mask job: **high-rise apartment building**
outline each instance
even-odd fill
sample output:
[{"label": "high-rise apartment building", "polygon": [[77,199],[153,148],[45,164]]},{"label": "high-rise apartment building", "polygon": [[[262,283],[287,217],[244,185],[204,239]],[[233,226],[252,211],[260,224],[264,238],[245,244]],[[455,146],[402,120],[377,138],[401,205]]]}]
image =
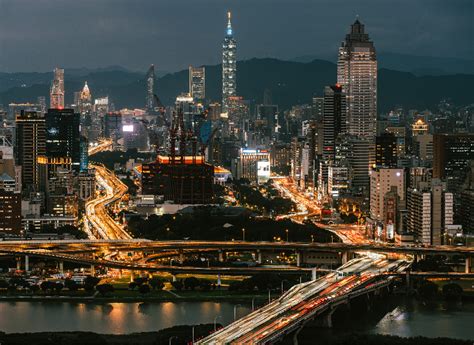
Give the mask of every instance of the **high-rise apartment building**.
[{"label": "high-rise apartment building", "polygon": [[40,181],[37,161],[38,157],[44,155],[46,151],[45,145],[46,139],[46,129],[45,118],[41,113],[30,111],[23,111],[18,115],[16,117],[16,149],[15,153],[17,165],[21,166],[21,177],[23,189],[37,189]]},{"label": "high-rise apartment building", "polygon": [[341,85],[346,96],[348,133],[356,137],[353,143],[359,154],[353,154],[354,159],[352,163],[353,169],[353,179],[352,187],[359,191],[365,192],[369,185],[368,174],[374,162],[374,139],[377,127],[377,63],[375,47],[365,30],[364,25],[357,19],[351,26],[351,30],[339,49],[337,71],[337,82]]},{"label": "high-rise apartment building", "polygon": [[416,240],[427,245],[439,245],[443,243],[443,237],[447,227],[453,224],[453,215],[454,201],[453,194],[446,191],[446,185],[438,180],[433,180],[430,188],[421,189],[407,189],[407,207],[408,211],[407,230],[415,235]]},{"label": "high-rise apartment building", "polygon": [[65,96],[64,81],[64,69],[59,68],[55,68],[53,74],[54,72],[54,77],[52,83],[50,91],[50,108],[55,109],[63,109],[65,104],[64,101]]},{"label": "high-rise apartment building", "polygon": [[231,23],[231,12],[227,12],[228,20],[225,39],[224,38],[222,54],[223,52],[222,69],[222,111],[227,113],[229,104],[229,97],[235,96],[237,95],[236,88],[236,70],[237,66],[236,47],[236,41],[233,36],[233,31]]},{"label": "high-rise apartment building", "polygon": [[0,187],[0,233],[12,235],[20,235],[22,227],[21,220],[21,194],[17,192],[12,191],[8,191]]},{"label": "high-rise apartment building", "polygon": [[370,215],[372,220],[383,223],[385,214],[384,205],[384,199],[386,194],[392,191],[395,186],[400,201],[400,205],[404,205],[405,201],[405,178],[403,169],[393,168],[379,168],[372,170],[370,177],[371,177],[370,190]]},{"label": "high-rise apartment building", "polygon": [[80,115],[72,109],[49,109],[46,115],[46,126],[47,130],[46,135],[46,155],[50,158],[71,158],[72,162],[72,169],[78,172],[80,170],[81,154],[81,148],[80,144],[81,140],[80,131]]},{"label": "high-rise apartment building", "polygon": [[189,94],[196,100],[205,100],[205,66],[197,67],[189,66]]}]

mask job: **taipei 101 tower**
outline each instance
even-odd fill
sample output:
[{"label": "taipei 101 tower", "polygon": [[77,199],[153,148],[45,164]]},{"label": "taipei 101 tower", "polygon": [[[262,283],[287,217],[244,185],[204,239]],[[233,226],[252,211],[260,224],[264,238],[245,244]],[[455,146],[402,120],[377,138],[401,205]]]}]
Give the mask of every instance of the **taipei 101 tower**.
[{"label": "taipei 101 tower", "polygon": [[228,112],[229,97],[236,96],[236,42],[233,36],[233,31],[231,23],[231,12],[228,12],[228,20],[225,38],[223,42],[223,50],[222,73],[222,112]]}]

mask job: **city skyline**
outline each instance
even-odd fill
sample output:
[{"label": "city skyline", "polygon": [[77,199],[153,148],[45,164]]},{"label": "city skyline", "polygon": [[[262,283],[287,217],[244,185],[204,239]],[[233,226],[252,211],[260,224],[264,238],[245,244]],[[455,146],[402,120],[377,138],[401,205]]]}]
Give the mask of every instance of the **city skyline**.
[{"label": "city skyline", "polygon": [[[222,36],[225,12],[230,11],[241,25],[236,38],[239,42],[239,60],[254,57],[272,57],[288,59],[307,54],[334,61],[336,50],[345,32],[345,23],[353,22],[357,14],[367,26],[380,52],[393,52],[421,56],[426,55],[469,59],[473,54],[471,45],[467,44],[472,27],[469,14],[472,4],[467,1],[457,1],[453,4],[426,1],[406,2],[399,6],[388,4],[382,6],[371,0],[362,1],[350,7],[331,5],[323,1],[311,2],[301,0],[294,6],[289,6],[282,1],[272,2],[271,15],[269,1],[251,2],[210,2],[198,5],[182,0],[176,3],[156,4],[143,0],[130,11],[130,5],[123,1],[110,6],[109,1],[72,3],[62,6],[54,6],[54,1],[32,2],[26,0],[13,3],[0,2],[0,10],[5,15],[0,24],[0,71],[49,71],[56,65],[70,67],[93,67],[119,65],[135,70],[141,70],[154,63],[158,70],[172,71],[185,68],[189,65],[214,64],[219,62],[217,54]],[[9,19],[8,13],[21,13],[29,25],[20,27]],[[41,41],[34,38],[40,35],[42,40],[52,41],[62,53],[53,55]],[[106,7],[111,13],[107,20],[100,15]],[[190,39],[188,26],[182,23],[189,23],[194,36]],[[174,20],[174,13],[180,13],[179,20]],[[187,45],[174,44],[187,41]],[[286,22],[293,25],[274,24]],[[29,44],[17,44],[20,40]],[[305,42],[318,42],[309,45]],[[71,41],[79,44],[70,45]],[[54,29],[59,25],[61,30]]]},{"label": "city skyline", "polygon": [[[389,343],[410,345],[422,343],[465,344],[472,340],[473,307],[468,300],[474,291],[474,99],[469,85],[474,84],[474,60],[433,59],[436,54],[462,55],[472,50],[468,3],[463,0],[448,4],[439,0],[358,1],[348,5],[341,0],[135,0],[15,0],[15,4],[0,1],[0,63],[38,69],[52,63],[47,73],[0,73],[0,310],[11,317],[0,318],[0,344],[20,343],[69,344],[129,344],[131,340],[141,344],[272,344],[276,343],[321,344]],[[64,69],[69,63],[100,64],[106,61],[109,68]],[[182,68],[179,72],[162,75],[169,68]],[[254,58],[263,53],[281,58]],[[402,54],[380,54],[387,48]],[[420,52],[429,56],[412,59]]]}]

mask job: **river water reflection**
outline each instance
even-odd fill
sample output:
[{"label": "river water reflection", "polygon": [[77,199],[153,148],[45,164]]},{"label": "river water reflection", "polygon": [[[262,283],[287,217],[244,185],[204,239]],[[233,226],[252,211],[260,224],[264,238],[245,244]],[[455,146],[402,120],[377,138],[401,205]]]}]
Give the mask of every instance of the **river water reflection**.
[{"label": "river water reflection", "polygon": [[[221,303],[209,302],[119,303],[94,304],[90,303],[43,302],[0,302],[0,331],[11,333],[57,331],[88,331],[107,334],[124,334],[136,332],[150,332],[178,325],[187,325],[205,323],[212,323],[218,315],[217,323],[226,324],[232,322],[235,304],[226,302]],[[372,312],[361,313],[357,318],[348,315],[348,319],[340,325],[335,324],[333,330],[321,332],[331,336],[327,332],[335,334],[350,332],[389,334],[407,337],[411,336],[448,337],[466,339],[474,339],[474,303],[455,304],[437,303],[427,305],[410,299],[387,308],[376,318],[370,318]],[[250,304],[236,307],[237,317],[242,317],[250,312]]]}]

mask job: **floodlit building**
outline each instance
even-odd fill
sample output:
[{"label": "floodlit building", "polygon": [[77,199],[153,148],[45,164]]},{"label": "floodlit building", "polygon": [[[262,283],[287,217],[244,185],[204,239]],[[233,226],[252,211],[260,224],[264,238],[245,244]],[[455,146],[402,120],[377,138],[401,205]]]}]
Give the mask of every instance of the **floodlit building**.
[{"label": "floodlit building", "polygon": [[256,183],[263,183],[267,181],[270,177],[270,153],[268,150],[252,149],[245,149],[241,148],[237,163],[237,171],[236,175],[237,179],[247,179],[251,182]]}]

